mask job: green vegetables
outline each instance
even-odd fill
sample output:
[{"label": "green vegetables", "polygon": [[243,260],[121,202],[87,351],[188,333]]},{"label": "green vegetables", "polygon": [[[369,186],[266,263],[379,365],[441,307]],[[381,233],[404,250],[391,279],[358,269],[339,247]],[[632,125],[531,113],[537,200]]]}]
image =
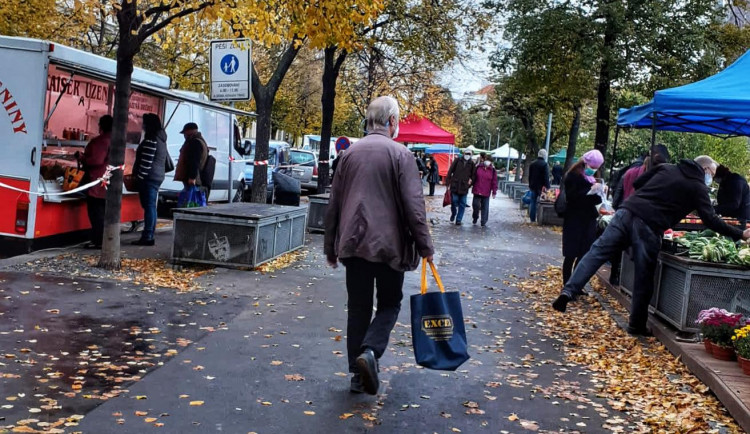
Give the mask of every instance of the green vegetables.
[{"label": "green vegetables", "polygon": [[726,237],[716,234],[712,231],[707,230],[701,233],[695,232],[687,233],[676,241],[681,246],[688,248],[688,254],[691,259],[701,260],[706,262],[725,263],[737,265],[750,266],[750,247],[738,247],[738,243]]}]

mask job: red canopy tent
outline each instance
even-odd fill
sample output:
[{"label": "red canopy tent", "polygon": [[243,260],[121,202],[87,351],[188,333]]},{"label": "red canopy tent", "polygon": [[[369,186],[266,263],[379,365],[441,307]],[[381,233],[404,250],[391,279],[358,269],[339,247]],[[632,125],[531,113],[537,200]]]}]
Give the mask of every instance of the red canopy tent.
[{"label": "red canopy tent", "polygon": [[394,140],[403,143],[420,143],[443,144],[455,144],[455,136],[436,125],[428,119],[411,114],[399,122],[399,134]]}]

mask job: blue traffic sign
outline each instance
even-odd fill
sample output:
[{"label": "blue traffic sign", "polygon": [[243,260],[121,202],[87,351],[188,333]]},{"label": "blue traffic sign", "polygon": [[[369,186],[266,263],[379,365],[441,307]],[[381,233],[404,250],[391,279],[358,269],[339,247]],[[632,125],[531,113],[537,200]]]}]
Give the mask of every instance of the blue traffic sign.
[{"label": "blue traffic sign", "polygon": [[232,75],[236,73],[239,65],[239,61],[237,57],[233,54],[226,54],[222,59],[220,63],[222,71],[227,75]]}]

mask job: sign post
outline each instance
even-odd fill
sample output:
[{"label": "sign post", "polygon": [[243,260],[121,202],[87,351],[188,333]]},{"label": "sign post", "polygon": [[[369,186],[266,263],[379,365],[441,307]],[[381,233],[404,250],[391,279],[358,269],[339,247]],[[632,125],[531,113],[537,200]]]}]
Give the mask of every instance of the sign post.
[{"label": "sign post", "polygon": [[[251,84],[252,65],[251,60],[251,41],[247,39],[235,39],[233,40],[212,40],[210,47],[210,100],[215,101],[230,101],[234,108],[234,101],[246,101],[252,99]],[[232,168],[233,162],[232,151],[235,140],[234,115],[230,115],[230,140],[228,146],[228,202],[233,202],[233,173]]]}]

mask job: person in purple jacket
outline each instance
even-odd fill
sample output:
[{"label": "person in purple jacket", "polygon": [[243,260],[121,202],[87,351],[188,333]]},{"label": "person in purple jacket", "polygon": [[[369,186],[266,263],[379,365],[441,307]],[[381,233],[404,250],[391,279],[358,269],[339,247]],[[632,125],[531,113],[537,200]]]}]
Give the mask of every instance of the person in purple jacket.
[{"label": "person in purple jacket", "polygon": [[498,186],[497,175],[495,168],[492,164],[491,157],[484,155],[476,168],[472,179],[473,193],[472,210],[473,224],[476,224],[479,219],[481,211],[481,226],[485,227],[488,220],[490,195],[495,198]]}]

